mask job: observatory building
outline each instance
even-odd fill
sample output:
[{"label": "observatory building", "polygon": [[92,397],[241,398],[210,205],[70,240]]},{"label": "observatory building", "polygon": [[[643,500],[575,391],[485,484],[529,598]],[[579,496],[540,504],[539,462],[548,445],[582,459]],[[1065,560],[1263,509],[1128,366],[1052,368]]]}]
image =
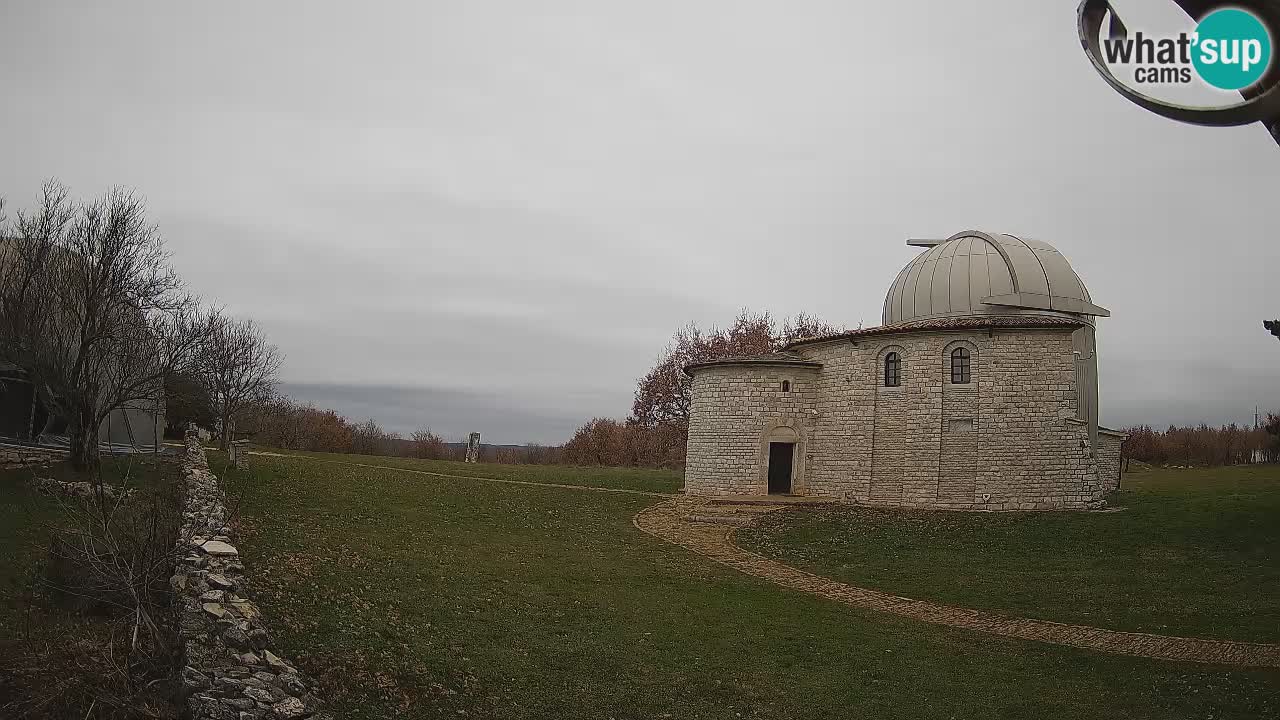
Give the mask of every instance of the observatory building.
[{"label": "observatory building", "polygon": [[1086,287],[1062,254],[1045,242],[1004,234],[964,231],[944,240],[912,240],[908,244],[928,248],[900,271],[885,297],[882,326],[795,341],[776,354],[718,359],[685,367],[693,382],[686,469],[686,493],[696,496],[789,494],[876,505],[1000,510],[1098,507],[1118,482],[1122,433],[1099,427],[1095,321],[1110,312],[1094,304]]}]

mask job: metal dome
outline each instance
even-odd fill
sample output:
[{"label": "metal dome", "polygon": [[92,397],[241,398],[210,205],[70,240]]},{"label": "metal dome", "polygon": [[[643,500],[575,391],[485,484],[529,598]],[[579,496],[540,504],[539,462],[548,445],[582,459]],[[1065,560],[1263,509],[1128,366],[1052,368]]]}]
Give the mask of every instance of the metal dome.
[{"label": "metal dome", "polygon": [[1089,293],[1064,256],[1046,242],[1004,234],[964,231],[944,240],[908,240],[908,245],[930,248],[910,262],[898,275],[886,297],[883,314],[884,326],[925,319],[991,315],[1067,315],[1092,325],[1092,316],[1109,316],[1109,311],[1092,303]]}]

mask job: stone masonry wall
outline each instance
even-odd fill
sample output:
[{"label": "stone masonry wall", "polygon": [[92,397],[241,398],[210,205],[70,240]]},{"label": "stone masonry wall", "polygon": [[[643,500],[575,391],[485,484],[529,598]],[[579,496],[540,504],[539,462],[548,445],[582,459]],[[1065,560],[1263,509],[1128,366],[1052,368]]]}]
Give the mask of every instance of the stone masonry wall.
[{"label": "stone masonry wall", "polygon": [[[984,463],[981,441],[983,426],[981,380],[986,375],[984,361],[995,354],[992,346],[980,351],[977,340],[953,340],[944,347],[940,356],[942,368],[933,368],[942,377],[943,389],[942,418],[939,424],[939,458],[937,483],[935,498],[938,503],[966,505],[976,501],[979,469]],[[962,345],[970,350],[972,384],[950,384],[950,354],[953,349]],[[923,502],[929,502],[927,481],[923,488]]]},{"label": "stone masonry wall", "polygon": [[68,451],[58,449],[12,445],[0,447],[0,469],[11,469],[48,464],[68,459]]},{"label": "stone masonry wall", "polygon": [[247,596],[245,569],[233,544],[235,535],[227,525],[229,517],[218,478],[210,471],[200,440],[192,433],[187,439],[184,467],[188,492],[178,544],[179,563],[170,582],[176,596],[177,621],[187,663],[180,673],[180,689],[189,720],[329,720],[312,691],[313,683],[273,650],[272,639],[257,607]]},{"label": "stone masonry wall", "polygon": [[[685,476],[687,493],[695,495],[761,495],[767,493],[767,435],[777,427],[790,428],[798,437],[796,452],[801,455],[796,464],[803,467],[805,442],[812,419],[811,411],[814,395],[815,369],[802,367],[719,366],[707,368],[695,373]],[[785,379],[791,385],[788,393],[780,390]]]},{"label": "stone masonry wall", "polygon": [[1075,422],[1078,402],[1076,368],[1070,332],[1024,331],[993,334],[985,374],[990,380],[979,385],[981,426],[979,441],[981,462],[977,475],[975,505],[1003,509],[1087,508],[1101,503],[1103,493],[1097,481],[1096,464],[1089,451],[1087,425]]},{"label": "stone masonry wall", "polygon": [[1127,439],[1127,435],[1123,433],[1105,430],[1100,430],[1098,437],[1098,447],[1097,451],[1098,473],[1099,480],[1105,492],[1109,492],[1115,490],[1119,487],[1122,461],[1122,443]]},{"label": "stone masonry wall", "polygon": [[[1098,463],[1089,454],[1087,427],[1077,421],[1076,371],[1070,330],[1005,329],[993,331],[920,331],[803,346],[792,351],[822,364],[821,370],[804,377],[804,411],[800,414],[806,458],[795,492],[852,502],[898,506],[1004,510],[1094,507],[1101,502],[1105,489],[1099,481]],[[764,403],[765,391],[781,375],[766,377],[760,368],[726,365],[695,371],[686,485],[690,494],[761,493],[761,429],[798,411]],[[950,383],[950,353],[961,345],[971,350],[972,383]],[[901,356],[901,386],[883,387],[883,358],[891,350]]]}]

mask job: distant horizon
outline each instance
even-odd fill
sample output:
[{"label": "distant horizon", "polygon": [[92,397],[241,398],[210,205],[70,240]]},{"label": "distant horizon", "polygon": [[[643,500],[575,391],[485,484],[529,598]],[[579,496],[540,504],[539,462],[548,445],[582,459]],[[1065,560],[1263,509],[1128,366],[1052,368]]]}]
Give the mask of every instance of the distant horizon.
[{"label": "distant horizon", "polygon": [[[465,444],[469,432],[481,432],[482,444],[520,446],[533,444],[550,446],[561,445],[569,440],[576,429],[595,417],[606,417],[621,421],[629,415],[629,404],[624,412],[613,415],[576,416],[570,411],[545,411],[543,427],[570,428],[560,440],[544,435],[537,439],[512,439],[511,428],[525,421],[523,417],[502,419],[494,406],[501,394],[485,395],[441,388],[333,383],[305,383],[285,382],[280,386],[294,402],[314,404],[318,409],[330,409],[353,423],[373,419],[386,431],[398,433],[407,438],[416,430],[426,427],[447,442]],[[1171,425],[1183,427],[1204,423],[1212,427],[1224,426],[1233,422],[1242,427],[1254,427],[1254,408],[1248,408],[1247,421],[1228,417],[1218,420],[1189,418],[1168,420],[1136,419],[1120,423],[1106,421],[1106,399],[1104,395],[1102,402],[1104,417],[1101,424],[1114,430],[1143,424],[1161,432]],[[1257,410],[1264,421],[1268,413],[1280,414],[1280,407],[1258,406]],[[371,415],[365,410],[382,409],[382,415]],[[418,425],[407,418],[423,418]],[[497,427],[498,437],[491,435]]]},{"label": "distant horizon", "polygon": [[[354,423],[373,418],[385,431],[396,432],[407,438],[418,429],[427,428],[447,442],[465,442],[470,432],[480,432],[483,444],[506,445],[560,445],[567,441],[576,429],[591,418],[578,418],[569,411],[532,415],[526,410],[503,409],[501,395],[427,387],[326,383],[306,383],[284,382],[280,387],[293,401],[312,404],[321,409],[331,409]],[[522,423],[537,422],[537,427],[565,433],[560,439],[548,432],[530,439],[515,439]]]}]

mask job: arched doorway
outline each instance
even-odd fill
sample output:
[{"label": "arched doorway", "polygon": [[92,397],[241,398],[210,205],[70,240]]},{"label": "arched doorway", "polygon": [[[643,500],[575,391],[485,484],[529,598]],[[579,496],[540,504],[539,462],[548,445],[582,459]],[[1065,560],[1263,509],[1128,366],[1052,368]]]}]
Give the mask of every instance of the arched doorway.
[{"label": "arched doorway", "polygon": [[788,495],[793,493],[793,487],[797,445],[800,438],[794,429],[786,426],[775,427],[766,437],[768,465],[767,470],[767,493]]}]

